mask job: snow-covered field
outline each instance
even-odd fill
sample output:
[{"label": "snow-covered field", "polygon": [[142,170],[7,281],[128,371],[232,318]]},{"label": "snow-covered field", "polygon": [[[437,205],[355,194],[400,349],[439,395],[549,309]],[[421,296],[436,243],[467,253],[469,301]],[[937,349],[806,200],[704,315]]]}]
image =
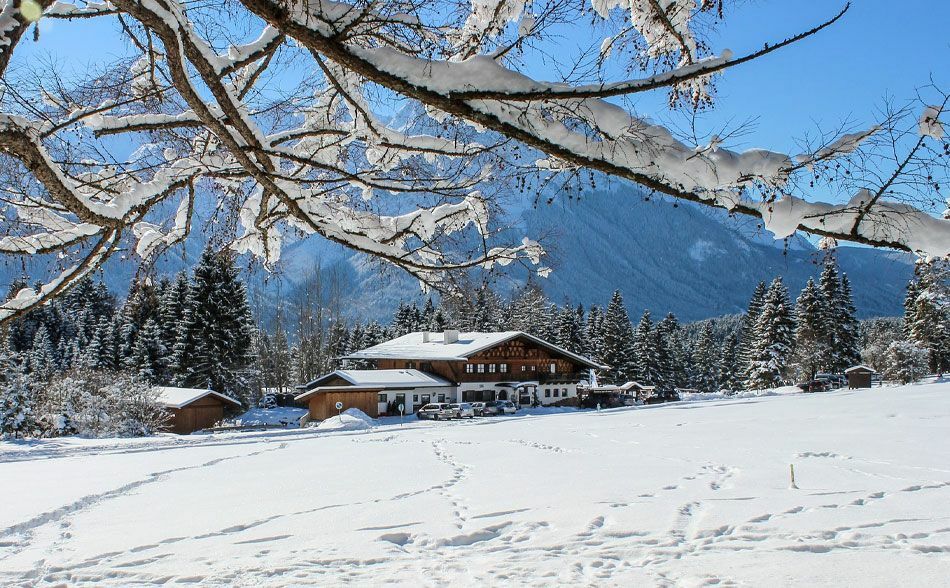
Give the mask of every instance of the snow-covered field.
[{"label": "snow-covered field", "polygon": [[[106,441],[70,440],[0,445],[0,480],[4,480],[0,514],[0,585],[181,583],[201,581],[204,585],[403,584],[418,585],[708,585],[938,586],[950,579],[950,383],[866,390],[707,401],[596,412],[569,412],[458,422],[389,424],[367,431],[298,430]],[[789,487],[789,465],[794,463],[798,489]]]}]

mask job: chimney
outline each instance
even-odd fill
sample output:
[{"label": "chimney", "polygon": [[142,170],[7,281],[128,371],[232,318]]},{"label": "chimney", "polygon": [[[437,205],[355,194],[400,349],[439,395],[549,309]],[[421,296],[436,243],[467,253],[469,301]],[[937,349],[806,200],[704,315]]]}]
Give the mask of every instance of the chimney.
[{"label": "chimney", "polygon": [[457,342],[459,338],[459,330],[444,330],[444,344],[449,344]]},{"label": "chimney", "polygon": [[429,343],[430,341],[430,332],[428,331],[423,331],[422,334],[422,339],[423,343]]}]

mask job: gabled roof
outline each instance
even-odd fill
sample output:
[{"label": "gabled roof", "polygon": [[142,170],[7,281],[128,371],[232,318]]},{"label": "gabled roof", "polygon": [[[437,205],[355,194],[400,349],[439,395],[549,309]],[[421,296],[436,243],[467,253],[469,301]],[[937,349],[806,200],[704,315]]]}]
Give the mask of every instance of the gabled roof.
[{"label": "gabled roof", "polygon": [[861,364],[863,365],[858,365],[844,370],[845,374],[857,371],[866,371],[872,373],[877,373],[876,370],[868,366]]},{"label": "gabled roof", "polygon": [[457,341],[446,343],[442,332],[428,333],[428,341],[424,340],[426,334],[422,332],[414,332],[345,356],[344,359],[394,359],[440,361],[464,361],[479,352],[499,345],[516,338],[522,337],[568,358],[589,368],[600,369],[605,368],[588,358],[574,353],[527,333],[519,331],[506,331],[504,332],[459,332]]},{"label": "gabled roof", "polygon": [[386,370],[338,370],[324,375],[308,383],[297,387],[308,390],[318,387],[323,383],[331,381],[335,378],[341,378],[353,386],[359,387],[398,388],[409,388],[430,387],[451,386],[451,383],[437,376],[414,369],[390,369]]},{"label": "gabled roof", "polygon": [[232,398],[211,390],[204,389],[169,387],[155,387],[158,394],[158,402],[168,408],[172,408],[179,409],[207,396],[212,396],[240,407],[240,403]]}]

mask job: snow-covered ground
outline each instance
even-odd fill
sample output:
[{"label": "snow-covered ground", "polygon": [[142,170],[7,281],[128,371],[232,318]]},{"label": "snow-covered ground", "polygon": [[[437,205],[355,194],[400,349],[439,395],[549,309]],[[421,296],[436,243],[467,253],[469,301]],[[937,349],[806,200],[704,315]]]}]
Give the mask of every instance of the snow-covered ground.
[{"label": "snow-covered ground", "polygon": [[[384,421],[369,431],[290,430],[128,440],[69,440],[0,445],[0,476],[5,490],[0,505],[0,585],[120,585],[197,582],[207,585],[412,584],[728,585],[945,586],[950,572],[950,383],[831,393],[782,395],[583,412],[563,412],[455,422]],[[789,487],[789,465],[794,463],[798,489]]]}]

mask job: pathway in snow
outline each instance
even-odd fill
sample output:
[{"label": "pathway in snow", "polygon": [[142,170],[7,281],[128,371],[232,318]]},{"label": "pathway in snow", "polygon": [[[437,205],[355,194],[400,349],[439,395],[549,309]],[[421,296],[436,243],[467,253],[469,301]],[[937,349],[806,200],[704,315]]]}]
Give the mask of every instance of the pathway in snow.
[{"label": "pathway in snow", "polygon": [[[647,410],[631,409],[383,427],[370,432],[326,434],[310,430],[125,441],[66,441],[0,447],[0,478],[17,481],[0,506],[0,585],[183,583],[210,585],[282,585],[397,582],[410,584],[751,585],[940,585],[950,574],[950,383],[898,388],[673,405]],[[795,464],[798,489],[789,488],[788,464]]]}]

